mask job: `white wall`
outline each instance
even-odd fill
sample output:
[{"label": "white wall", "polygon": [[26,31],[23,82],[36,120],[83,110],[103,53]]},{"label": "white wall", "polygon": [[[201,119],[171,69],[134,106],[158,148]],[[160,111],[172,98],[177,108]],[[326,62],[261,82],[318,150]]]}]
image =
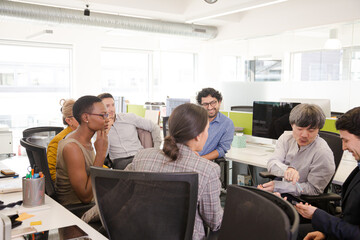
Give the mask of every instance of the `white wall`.
[{"label": "white wall", "polygon": [[243,12],[239,15],[237,21],[232,24],[227,25],[221,29],[221,34],[220,39],[232,39],[236,37],[240,39],[245,38],[270,35],[276,34],[291,30],[336,23],[341,22],[351,21],[360,17],[360,1],[356,0],[289,0],[285,2],[249,11]]},{"label": "white wall", "polygon": [[[332,24],[356,19],[360,19],[360,0],[290,0],[283,3],[246,12],[241,13],[237,22],[220,29],[218,39],[207,41],[187,40],[176,38],[168,39],[143,35],[125,36],[109,36],[104,29],[85,27],[75,27],[47,24],[42,24],[0,19],[0,40],[15,40],[29,42],[56,43],[70,45],[73,49],[73,69],[71,95],[76,98],[86,94],[98,94],[101,90],[101,76],[100,55],[102,47],[108,47],[153,50],[168,50],[197,52],[199,56],[198,82],[188,88],[195,95],[200,88],[211,86],[223,90],[225,108],[233,105],[250,104],[254,100],[271,100],[282,97],[332,98],[333,110],[344,111],[353,106],[359,105],[360,97],[356,90],[360,83],[356,82],[327,82],[313,83],[291,82],[288,76],[280,83],[219,83],[219,60],[222,55],[254,56],[258,54],[267,54],[285,56],[281,54],[301,45],[314,44],[314,40],[294,40],[293,35],[281,35],[277,45],[265,44],[262,38],[257,41],[237,40],[250,37],[270,35],[301,28],[310,27],[326,24]],[[40,36],[36,38],[26,39],[30,35],[45,29],[54,29],[54,34]],[[349,44],[359,43],[359,35],[355,35]]]},{"label": "white wall", "polygon": [[331,99],[331,107],[332,111],[344,112],[356,106],[360,106],[360,97],[358,91],[360,88],[360,82],[344,81],[346,82],[315,82],[311,83],[307,82],[287,82],[283,83],[279,82],[267,82],[247,83],[233,82],[223,83],[222,88],[223,95],[227,97],[224,98],[224,110],[230,110],[230,106],[243,105],[252,106],[253,101],[279,101],[280,98],[300,98]]}]

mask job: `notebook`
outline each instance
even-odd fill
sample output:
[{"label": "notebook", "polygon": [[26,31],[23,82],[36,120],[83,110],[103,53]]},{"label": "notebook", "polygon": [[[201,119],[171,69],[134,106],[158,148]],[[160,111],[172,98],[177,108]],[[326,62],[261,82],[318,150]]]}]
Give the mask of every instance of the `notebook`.
[{"label": "notebook", "polygon": [[22,191],[22,183],[21,178],[8,178],[6,179],[1,179],[0,182],[0,193],[4,193],[17,192]]}]

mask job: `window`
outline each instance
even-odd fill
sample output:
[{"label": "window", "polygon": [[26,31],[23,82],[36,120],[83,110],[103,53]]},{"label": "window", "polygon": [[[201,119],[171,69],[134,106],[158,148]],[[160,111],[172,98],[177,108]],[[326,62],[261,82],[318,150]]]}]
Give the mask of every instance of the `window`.
[{"label": "window", "polygon": [[50,45],[5,43],[0,42],[0,107],[1,111],[0,116],[0,124],[5,125],[13,131],[14,145],[15,152],[23,130],[30,127],[49,125],[62,125],[59,101],[63,98],[69,98],[70,94],[71,51],[69,47],[61,45]]},{"label": "window", "polygon": [[101,56],[102,70],[102,88],[103,92],[109,92],[116,96],[123,96],[133,104],[143,104],[148,101],[160,101],[164,102],[167,96],[176,97],[188,97],[194,94],[192,89],[189,89],[189,84],[195,83],[195,75],[196,55],[192,53],[158,52],[142,51],[136,51],[112,49],[104,49]]},{"label": "window", "polygon": [[[360,47],[355,47],[351,49],[350,72],[350,78],[351,80],[355,80],[360,81]],[[344,49],[344,51],[350,51],[348,49]]]},{"label": "window", "polygon": [[241,60],[241,57],[235,56],[223,56],[220,61],[220,80],[221,82],[232,81],[245,81],[246,79],[244,76],[244,65]]},{"label": "window", "polygon": [[[174,52],[157,52],[154,56],[154,75],[153,94],[153,98],[157,101],[164,101],[168,96],[172,98],[188,98],[194,94],[194,90],[190,87],[195,83],[196,67],[197,63],[196,59],[196,55],[192,53]],[[158,78],[154,76],[158,76]]]},{"label": "window", "polygon": [[295,81],[337,81],[341,79],[341,68],[342,50],[321,50],[319,51],[314,51],[295,53],[293,55],[293,72]]},{"label": "window", "polygon": [[143,51],[131,51],[111,49],[106,49],[101,52],[102,76],[102,91],[111,93],[115,96],[123,96],[132,103],[143,104],[149,97],[150,65],[151,61],[151,53]]},{"label": "window", "polygon": [[282,67],[282,61],[280,60],[251,60],[249,61],[245,61],[245,69],[246,79],[249,81],[259,82],[272,81],[281,81]]}]

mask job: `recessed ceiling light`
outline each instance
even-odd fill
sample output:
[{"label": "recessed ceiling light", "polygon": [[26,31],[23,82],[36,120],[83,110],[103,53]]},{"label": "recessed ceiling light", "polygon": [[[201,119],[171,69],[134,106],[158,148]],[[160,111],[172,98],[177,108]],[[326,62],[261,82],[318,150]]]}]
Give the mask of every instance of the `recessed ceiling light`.
[{"label": "recessed ceiling light", "polygon": [[210,4],[212,4],[218,1],[216,0],[206,0],[204,1]]}]

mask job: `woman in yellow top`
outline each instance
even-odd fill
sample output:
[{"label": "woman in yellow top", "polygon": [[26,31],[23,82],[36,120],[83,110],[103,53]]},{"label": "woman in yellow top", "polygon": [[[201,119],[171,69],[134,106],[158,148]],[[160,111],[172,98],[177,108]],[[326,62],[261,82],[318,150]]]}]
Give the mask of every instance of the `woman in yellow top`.
[{"label": "woman in yellow top", "polygon": [[63,139],[71,132],[76,129],[80,125],[77,121],[73,116],[73,106],[75,102],[75,100],[71,99],[61,99],[60,102],[63,121],[64,125],[68,125],[65,129],[55,136],[49,144],[47,150],[47,158],[52,181],[55,182],[56,176],[56,162],[57,156],[58,142]]}]

